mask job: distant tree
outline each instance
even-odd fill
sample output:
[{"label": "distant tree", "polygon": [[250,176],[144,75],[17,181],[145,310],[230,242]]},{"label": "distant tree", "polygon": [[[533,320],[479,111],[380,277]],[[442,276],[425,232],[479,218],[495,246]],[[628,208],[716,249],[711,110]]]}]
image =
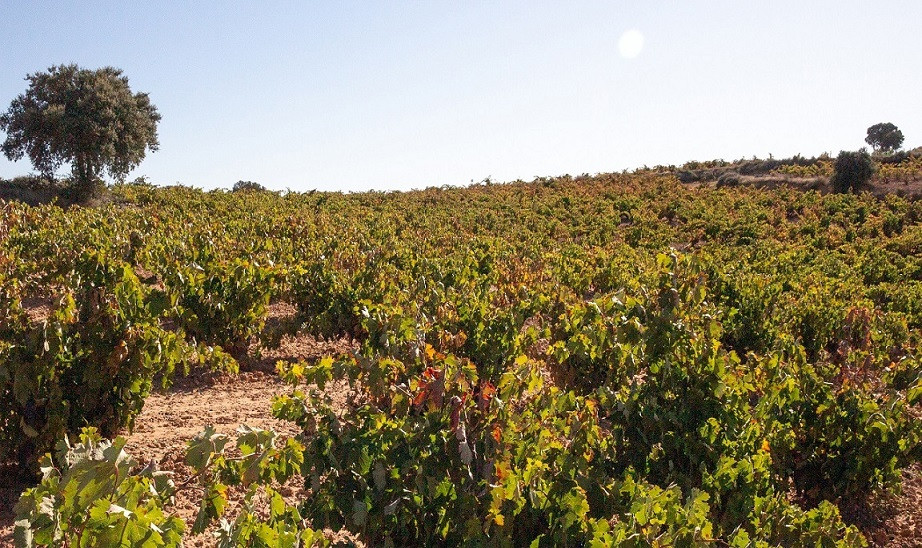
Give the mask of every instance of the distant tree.
[{"label": "distant tree", "polygon": [[233,192],[248,191],[264,191],[267,189],[260,184],[252,181],[239,180],[233,187]]},{"label": "distant tree", "polygon": [[835,192],[844,193],[861,190],[867,186],[874,174],[875,168],[872,158],[865,148],[855,152],[841,151],[836,160],[834,167],[834,172],[831,182]]},{"label": "distant tree", "polygon": [[147,148],[155,152],[159,146],[156,128],[161,117],[146,93],[133,93],[120,69],[109,67],[96,70],[83,69],[71,64],[50,67],[48,71],[27,75],[29,86],[26,92],[13,100],[8,111],[0,116],[0,129],[7,133],[7,138],[0,148],[9,160],[19,160],[27,154],[35,168],[50,179],[63,163],[71,163],[76,193],[79,198],[88,198],[103,186],[99,178],[104,171],[114,178],[122,179],[144,159]]},{"label": "distant tree", "polygon": [[879,123],[872,126],[867,129],[867,136],[865,140],[875,151],[890,152],[897,150],[901,147],[904,140],[902,132],[893,123]]}]

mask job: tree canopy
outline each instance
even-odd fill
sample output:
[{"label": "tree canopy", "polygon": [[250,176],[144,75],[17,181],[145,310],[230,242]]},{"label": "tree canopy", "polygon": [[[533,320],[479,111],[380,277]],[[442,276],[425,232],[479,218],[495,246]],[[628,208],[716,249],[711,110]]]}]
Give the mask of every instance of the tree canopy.
[{"label": "tree canopy", "polygon": [[9,160],[18,160],[27,155],[36,169],[50,179],[63,163],[71,163],[73,176],[78,186],[88,192],[104,172],[117,179],[122,179],[144,159],[147,150],[156,151],[159,146],[156,128],[161,117],[146,93],[132,93],[127,80],[120,69],[107,67],[96,70],[83,69],[74,64],[51,67],[46,71],[27,75],[28,89],[12,101],[8,111],[0,116],[0,129],[8,135],[0,148]]},{"label": "tree canopy", "polygon": [[870,126],[867,130],[867,136],[865,140],[876,151],[891,152],[900,148],[904,139],[902,132],[893,123],[880,123]]},{"label": "tree canopy", "polygon": [[267,189],[262,185],[253,181],[244,180],[240,180],[234,184],[232,189],[234,192],[251,191],[264,191]]}]

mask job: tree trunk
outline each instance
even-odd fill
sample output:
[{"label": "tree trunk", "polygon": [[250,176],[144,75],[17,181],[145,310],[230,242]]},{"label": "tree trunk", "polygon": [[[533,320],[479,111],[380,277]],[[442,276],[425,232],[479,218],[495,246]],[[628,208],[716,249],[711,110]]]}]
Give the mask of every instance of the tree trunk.
[{"label": "tree trunk", "polygon": [[95,172],[90,168],[89,163],[84,155],[78,155],[74,162],[74,199],[79,202],[85,202],[95,197],[100,189],[97,181]]}]

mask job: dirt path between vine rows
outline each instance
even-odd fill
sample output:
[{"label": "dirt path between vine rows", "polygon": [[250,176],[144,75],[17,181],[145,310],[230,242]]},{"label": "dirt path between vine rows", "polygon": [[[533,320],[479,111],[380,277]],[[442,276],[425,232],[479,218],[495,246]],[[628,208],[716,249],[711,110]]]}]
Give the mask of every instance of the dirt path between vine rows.
[{"label": "dirt path between vine rows", "polygon": [[[132,434],[128,437],[127,452],[142,463],[153,461],[163,470],[172,471],[177,484],[192,474],[191,469],[184,464],[185,443],[211,424],[217,431],[235,439],[235,431],[241,424],[264,429],[271,429],[286,437],[297,434],[297,427],[291,423],[280,421],[270,415],[271,400],[277,395],[289,392],[289,387],[280,382],[277,376],[263,372],[246,372],[233,377],[225,376],[208,376],[190,379],[167,393],[153,395],[149,398]],[[201,494],[194,487],[177,494],[173,511],[187,523],[187,533],[195,519]],[[185,546],[212,546],[216,543],[211,533],[215,527],[203,534],[186,537]],[[235,516],[242,493],[230,491],[227,517]],[[281,491],[292,497],[298,494],[297,484],[286,486]]]}]

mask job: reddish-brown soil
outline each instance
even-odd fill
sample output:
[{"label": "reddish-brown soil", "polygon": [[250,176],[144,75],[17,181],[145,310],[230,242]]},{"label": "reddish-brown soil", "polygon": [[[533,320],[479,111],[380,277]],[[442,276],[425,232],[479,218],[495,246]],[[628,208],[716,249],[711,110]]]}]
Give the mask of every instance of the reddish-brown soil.
[{"label": "reddish-brown soil", "polygon": [[[740,176],[738,186],[750,186],[763,189],[772,189],[780,187],[788,187],[806,191],[816,190],[826,194],[832,192],[832,186],[823,178],[800,178],[787,176],[769,175],[760,175],[756,176]],[[890,194],[913,200],[922,199],[922,179],[916,179],[900,181],[889,181],[874,179],[866,190],[879,198],[883,198]],[[704,180],[684,184],[685,188],[718,187],[716,180]]]},{"label": "reddish-brown soil", "polygon": [[888,194],[895,194],[905,198],[914,199],[922,198],[922,179],[913,179],[915,180],[897,181],[875,181],[872,186],[872,192],[877,196],[882,197]]},{"label": "reddish-brown soil", "polygon": [[843,516],[847,521],[856,525],[865,535],[872,546],[903,547],[922,547],[922,467],[917,464],[903,471],[900,493],[893,495],[885,494],[870,497],[868,501],[860,501],[850,507],[843,507]]}]

